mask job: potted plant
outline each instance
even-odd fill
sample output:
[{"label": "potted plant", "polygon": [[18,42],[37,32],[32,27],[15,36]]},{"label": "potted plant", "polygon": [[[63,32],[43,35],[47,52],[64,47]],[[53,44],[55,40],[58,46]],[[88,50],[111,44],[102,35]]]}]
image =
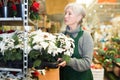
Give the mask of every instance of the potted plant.
[{"label": "potted plant", "polygon": [[40,18],[39,13],[40,7],[40,3],[36,0],[29,0],[29,15],[31,20],[39,20]]},{"label": "potted plant", "polygon": [[6,66],[5,67],[21,68],[23,67],[23,63],[22,65],[23,61],[23,57],[22,59],[23,55],[23,43],[21,37],[22,39],[23,35],[21,36],[20,34],[22,33],[18,32],[13,32],[11,33],[4,33],[0,35],[0,41],[1,45],[0,43],[1,56],[1,60],[5,62]]},{"label": "potted plant", "polygon": [[29,36],[30,38],[28,39],[30,39],[29,43],[32,49],[30,50],[29,55],[28,54],[30,60],[29,61],[33,62],[33,67],[38,67],[43,68],[48,67],[52,68],[56,68],[58,63],[57,60],[58,58],[62,58],[67,61],[68,61],[70,56],[72,56],[72,55],[74,48],[74,43],[73,39],[70,38],[61,33],[62,34],[58,33],[60,34],[54,34],[54,35],[50,33],[40,31],[39,29],[38,31],[36,31],[32,32]]}]

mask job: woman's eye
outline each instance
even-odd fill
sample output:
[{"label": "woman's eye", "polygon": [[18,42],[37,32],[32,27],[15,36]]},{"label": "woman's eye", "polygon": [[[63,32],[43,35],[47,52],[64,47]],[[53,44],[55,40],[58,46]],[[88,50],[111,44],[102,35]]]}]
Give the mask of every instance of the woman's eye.
[{"label": "woman's eye", "polygon": [[72,15],[70,14],[72,13],[69,12],[65,13],[65,15]]},{"label": "woman's eye", "polygon": [[69,15],[71,15],[70,11],[68,14]]}]

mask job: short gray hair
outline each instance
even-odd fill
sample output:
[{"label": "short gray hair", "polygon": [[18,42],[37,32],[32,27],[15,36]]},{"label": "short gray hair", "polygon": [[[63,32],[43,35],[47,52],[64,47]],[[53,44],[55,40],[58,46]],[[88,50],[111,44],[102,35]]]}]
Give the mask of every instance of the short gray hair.
[{"label": "short gray hair", "polygon": [[67,5],[66,6],[64,10],[65,12],[66,10],[66,9],[70,7],[76,15],[82,15],[84,18],[86,16],[86,12],[85,9],[81,4],[73,2],[74,3],[70,3]]}]

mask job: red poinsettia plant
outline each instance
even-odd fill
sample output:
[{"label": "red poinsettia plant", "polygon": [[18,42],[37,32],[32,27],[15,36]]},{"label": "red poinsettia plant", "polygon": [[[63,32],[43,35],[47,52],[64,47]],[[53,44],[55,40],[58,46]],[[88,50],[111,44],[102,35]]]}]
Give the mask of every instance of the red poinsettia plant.
[{"label": "red poinsettia plant", "polygon": [[18,15],[16,14],[20,12],[17,12],[17,6],[16,5],[21,3],[21,0],[8,0],[7,5],[9,8],[9,17],[13,17]]},{"label": "red poinsettia plant", "polygon": [[17,8],[15,4],[12,4],[11,8],[13,13],[13,16],[16,16],[17,14]]},{"label": "red poinsettia plant", "polygon": [[39,12],[40,7],[40,3],[35,0],[33,0],[31,5],[30,6],[30,10],[29,8],[30,12],[29,10],[30,14],[30,19],[35,20],[39,20],[40,19]]},{"label": "red poinsettia plant", "polygon": [[7,4],[9,9],[8,13],[9,11],[9,17],[12,17],[17,15],[17,8],[14,0],[8,0]]}]

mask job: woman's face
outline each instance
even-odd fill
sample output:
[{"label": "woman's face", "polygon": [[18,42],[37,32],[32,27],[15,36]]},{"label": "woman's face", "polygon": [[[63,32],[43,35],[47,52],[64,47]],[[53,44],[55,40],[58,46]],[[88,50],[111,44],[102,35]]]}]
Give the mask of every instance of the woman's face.
[{"label": "woman's face", "polygon": [[64,20],[65,24],[70,26],[73,25],[77,25],[79,23],[80,19],[80,17],[74,13],[72,9],[70,7],[66,9],[65,12]]}]

